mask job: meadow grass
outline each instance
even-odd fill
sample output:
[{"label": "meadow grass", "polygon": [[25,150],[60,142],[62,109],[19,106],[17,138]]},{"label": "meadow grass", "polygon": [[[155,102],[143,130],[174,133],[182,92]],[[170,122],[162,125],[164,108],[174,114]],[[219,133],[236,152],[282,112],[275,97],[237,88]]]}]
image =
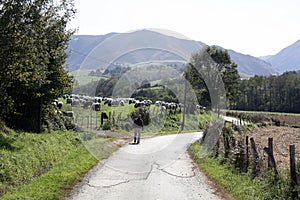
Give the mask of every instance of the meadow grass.
[{"label": "meadow grass", "polygon": [[281,116],[279,115],[290,116],[300,116],[300,113],[289,113],[279,112],[275,112],[259,111],[252,111],[236,110],[229,110],[229,112],[245,113],[254,114],[269,115],[277,115]]},{"label": "meadow grass", "polygon": [[98,159],[102,159],[108,157],[111,152],[115,151],[118,147],[112,144],[112,138],[90,138],[89,142],[95,146],[102,147],[103,151],[99,151],[97,155],[97,160],[86,148],[81,141],[78,133],[67,131],[62,131],[45,134],[21,133],[17,133],[12,131],[9,133],[0,132],[1,138],[6,138],[4,143],[0,144],[0,199],[62,199],[68,190],[80,179],[81,175],[87,171],[97,163]]},{"label": "meadow grass", "polygon": [[74,76],[75,80],[80,86],[82,86],[92,82],[97,81],[97,82],[101,79],[108,79],[104,77],[90,76],[89,75],[90,72],[94,70],[86,70],[78,69],[80,70],[76,70],[69,72],[69,76],[70,75]]},{"label": "meadow grass", "polygon": [[[183,132],[200,131],[204,129],[206,125],[211,119],[211,112],[205,112],[199,113],[198,111],[193,114],[186,114],[185,119],[185,125],[183,131],[181,128],[181,124],[183,120],[183,114],[177,111],[176,113],[168,111],[162,113],[159,108],[154,105],[152,105],[147,109],[150,114],[150,123],[144,127],[142,134],[146,136],[150,136],[168,134],[174,134],[179,132]],[[79,106],[73,108],[74,114],[80,117],[75,117],[76,123],[82,128],[89,128],[95,130],[103,130],[100,126],[101,112],[105,111],[111,120],[115,122],[116,126],[110,126],[110,131],[122,133],[126,135],[133,134],[133,122],[130,117],[133,112],[140,108],[134,108],[134,104],[125,103],[125,106],[109,106],[106,104],[101,103],[101,108],[100,112],[92,111],[90,108],[86,109]],[[64,110],[68,107],[63,107]]]}]

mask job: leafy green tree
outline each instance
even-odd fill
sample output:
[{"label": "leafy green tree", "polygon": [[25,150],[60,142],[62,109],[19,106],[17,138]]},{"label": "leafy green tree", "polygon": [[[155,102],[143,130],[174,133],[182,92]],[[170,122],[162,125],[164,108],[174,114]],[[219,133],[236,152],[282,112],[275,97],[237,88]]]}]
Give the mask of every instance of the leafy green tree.
[{"label": "leafy green tree", "polygon": [[0,118],[5,121],[10,127],[32,131],[41,131],[41,116],[47,114],[42,112],[42,108],[48,106],[54,100],[70,90],[72,85],[72,78],[67,73],[64,68],[65,60],[67,56],[65,52],[68,42],[73,31],[65,29],[75,12],[73,6],[72,0],[61,1],[43,0],[0,0],[0,87],[3,97],[0,101]]},{"label": "leafy green tree", "polygon": [[248,80],[242,80],[239,89],[239,97],[237,103],[237,109],[245,110],[262,111],[267,111],[290,112],[300,112],[300,75],[296,72],[287,72],[279,76],[272,75],[267,77],[265,76],[256,76],[252,77]]},{"label": "leafy green tree", "polygon": [[107,97],[112,96],[113,92],[115,86],[118,81],[118,78],[111,78],[109,79],[101,79],[98,83],[95,94],[97,95],[95,96],[103,96]]},{"label": "leafy green tree", "polygon": [[145,81],[142,81],[140,88],[150,88],[151,87],[151,83],[147,80],[143,80]]},{"label": "leafy green tree", "polygon": [[[233,107],[234,103],[234,99],[238,92],[238,89],[240,77],[237,70],[237,64],[232,61],[231,60],[230,56],[226,50],[222,50],[215,46],[206,46],[198,52],[194,53],[191,58],[190,65],[188,65],[185,75],[188,80],[192,86],[197,96],[199,103],[206,106],[210,106],[211,99],[210,98],[210,92],[217,90],[221,81],[224,83],[226,95],[227,102],[227,106]],[[223,80],[218,80],[221,78]]]}]

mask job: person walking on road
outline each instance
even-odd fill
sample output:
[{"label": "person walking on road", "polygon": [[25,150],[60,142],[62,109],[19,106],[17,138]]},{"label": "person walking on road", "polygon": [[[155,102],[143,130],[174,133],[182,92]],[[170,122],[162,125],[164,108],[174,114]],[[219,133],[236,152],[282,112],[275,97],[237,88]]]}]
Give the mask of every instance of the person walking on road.
[{"label": "person walking on road", "polygon": [[137,118],[134,119],[134,143],[132,144],[138,144],[140,143],[140,139],[141,131],[142,131],[144,126],[144,122],[143,122],[141,114],[139,114]]}]

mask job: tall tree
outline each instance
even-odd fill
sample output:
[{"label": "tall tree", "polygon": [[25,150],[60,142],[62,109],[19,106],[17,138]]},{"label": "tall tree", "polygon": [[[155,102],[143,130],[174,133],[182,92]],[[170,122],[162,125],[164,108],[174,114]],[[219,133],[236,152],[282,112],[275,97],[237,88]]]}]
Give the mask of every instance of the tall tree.
[{"label": "tall tree", "polygon": [[246,110],[265,111],[295,112],[300,112],[300,75],[296,72],[287,72],[279,76],[272,75],[267,77],[263,76],[256,76],[252,77],[248,80],[242,80],[239,89],[239,96],[236,109]]},{"label": "tall tree", "polygon": [[65,52],[68,42],[73,31],[67,30],[66,26],[73,16],[75,12],[73,6],[72,0],[59,1],[45,0],[0,0],[0,90],[4,97],[0,101],[0,119],[5,120],[9,126],[16,128],[25,129],[32,131],[40,131],[41,113],[41,108],[49,105],[52,101],[71,89],[72,83],[72,79],[67,73],[64,68],[65,60],[67,56]]},{"label": "tall tree", "polygon": [[226,94],[227,102],[227,106],[232,106],[234,103],[234,97],[237,95],[239,83],[240,78],[237,69],[237,65],[233,62],[231,60],[230,56],[226,50],[222,50],[215,46],[206,46],[198,52],[194,53],[191,58],[190,64],[187,68],[186,73],[186,77],[189,81],[193,87],[198,97],[199,102],[207,106],[211,100],[210,100],[209,96],[212,95],[208,93],[218,88],[218,84],[222,83],[218,80],[221,78],[224,85]]}]

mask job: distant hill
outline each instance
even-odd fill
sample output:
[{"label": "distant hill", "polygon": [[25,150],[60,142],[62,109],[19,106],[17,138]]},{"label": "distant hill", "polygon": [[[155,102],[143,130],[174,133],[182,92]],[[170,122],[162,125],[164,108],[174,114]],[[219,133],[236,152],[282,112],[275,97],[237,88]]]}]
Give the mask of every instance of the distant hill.
[{"label": "distant hill", "polygon": [[280,72],[279,70],[273,67],[272,66],[271,64],[263,60],[256,57],[250,56],[252,55],[247,55],[236,52],[232,50],[228,50],[228,54],[229,53],[232,60],[238,64],[238,71],[241,73],[251,75],[262,75],[279,74]]},{"label": "distant hill", "polygon": [[81,64],[85,59],[90,52],[99,44],[106,39],[112,36],[117,33],[108,33],[110,34],[102,35],[95,35],[97,36],[89,35],[74,35],[72,36],[68,47],[67,52],[69,56],[67,59],[67,67],[69,71],[73,71],[79,69]]},{"label": "distant hill", "polygon": [[295,71],[300,70],[300,39],[293,44],[285,48],[275,55],[270,57],[266,58],[266,61],[270,63],[277,68],[282,72],[291,71]]},{"label": "distant hill", "polygon": [[[157,61],[162,60],[175,61],[189,60],[190,55],[205,46],[205,43],[191,40],[177,38],[173,36],[165,35],[160,33],[148,30],[142,30],[128,33],[111,33],[104,35],[97,36],[77,35],[72,36],[69,47],[70,57],[66,60],[70,71],[81,69],[94,69],[99,68],[104,70],[115,63],[121,64],[134,64],[153,60]],[[272,67],[269,63],[253,56],[241,54],[232,50],[228,50],[232,60],[238,64],[238,71],[244,74],[253,75],[267,75],[276,73],[279,71]]]},{"label": "distant hill", "polygon": [[171,36],[164,35],[157,32],[145,30],[135,31],[136,32],[124,33],[116,34],[109,38],[99,44],[96,44],[95,47],[81,64],[80,67],[82,69],[94,69],[96,68],[105,69],[115,63],[120,64],[134,64],[139,62],[143,62],[151,60],[189,60],[191,53],[197,51],[203,47],[203,44],[190,40],[181,39]]}]

